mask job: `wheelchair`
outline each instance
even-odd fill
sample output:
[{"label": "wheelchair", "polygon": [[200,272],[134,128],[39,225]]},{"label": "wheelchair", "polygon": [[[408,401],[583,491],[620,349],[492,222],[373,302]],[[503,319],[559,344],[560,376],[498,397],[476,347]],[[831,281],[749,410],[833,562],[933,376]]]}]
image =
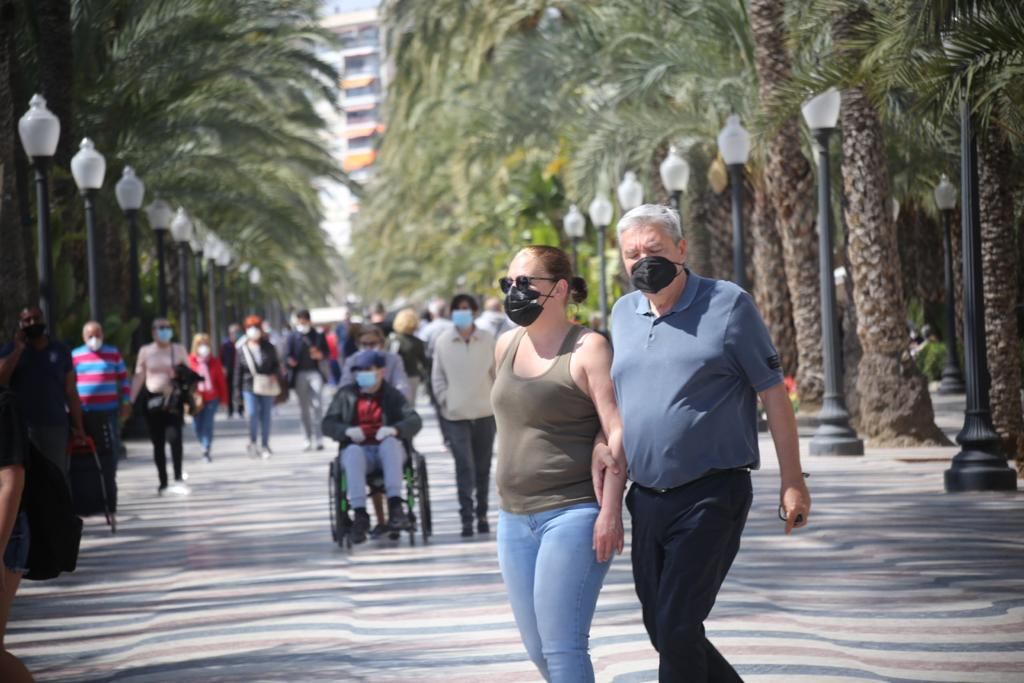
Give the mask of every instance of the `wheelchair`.
[{"label": "wheelchair", "polygon": [[[432,522],[427,469],[424,456],[413,448],[411,442],[402,440],[407,455],[403,467],[403,479],[405,483],[405,506],[411,525],[408,531],[410,547],[415,545],[417,532],[422,536],[422,541],[425,545],[432,535]],[[340,449],[330,464],[328,477],[329,497],[329,510],[332,539],[342,549],[352,549],[351,527],[353,523],[348,495],[348,484]],[[367,472],[368,494],[384,493],[383,473],[379,468]]]}]

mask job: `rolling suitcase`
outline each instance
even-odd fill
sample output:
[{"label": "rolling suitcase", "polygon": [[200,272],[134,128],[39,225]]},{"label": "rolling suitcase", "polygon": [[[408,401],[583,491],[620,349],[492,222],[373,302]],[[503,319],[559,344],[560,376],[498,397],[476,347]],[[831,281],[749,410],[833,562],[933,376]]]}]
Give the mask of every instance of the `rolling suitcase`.
[{"label": "rolling suitcase", "polygon": [[116,533],[116,514],[117,496],[116,473],[116,456],[114,452],[109,423],[86,416],[86,429],[89,435],[83,440],[69,442],[70,460],[69,476],[71,484],[72,501],[75,514],[86,516],[103,513],[111,529],[111,533]]}]

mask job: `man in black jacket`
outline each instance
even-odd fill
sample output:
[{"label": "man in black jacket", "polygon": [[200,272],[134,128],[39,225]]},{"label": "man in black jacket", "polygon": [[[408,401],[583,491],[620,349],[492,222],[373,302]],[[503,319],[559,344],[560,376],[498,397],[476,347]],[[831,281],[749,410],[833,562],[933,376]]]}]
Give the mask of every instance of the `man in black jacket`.
[{"label": "man in black jacket", "polygon": [[409,529],[410,523],[401,495],[403,482],[402,470],[406,455],[402,440],[411,439],[422,427],[421,419],[402,393],[383,380],[386,358],[378,351],[364,350],[355,355],[352,366],[356,382],[339,388],[322,422],[322,430],[325,435],[338,441],[341,446],[341,459],[347,475],[349,500],[354,511],[352,543],[364,542],[371,523],[366,510],[366,474],[375,469],[382,469],[388,504],[388,530],[394,532]]}]

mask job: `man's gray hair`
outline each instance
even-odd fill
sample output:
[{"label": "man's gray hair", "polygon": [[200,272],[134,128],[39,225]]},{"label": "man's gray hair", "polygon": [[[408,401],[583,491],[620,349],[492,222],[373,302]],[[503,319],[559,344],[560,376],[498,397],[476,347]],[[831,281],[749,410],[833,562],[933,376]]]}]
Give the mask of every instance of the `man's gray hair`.
[{"label": "man's gray hair", "polygon": [[679,215],[677,211],[667,206],[656,204],[645,204],[634,208],[625,214],[617,223],[617,235],[621,238],[622,234],[631,229],[644,226],[653,226],[661,229],[675,242],[682,240],[683,236]]}]

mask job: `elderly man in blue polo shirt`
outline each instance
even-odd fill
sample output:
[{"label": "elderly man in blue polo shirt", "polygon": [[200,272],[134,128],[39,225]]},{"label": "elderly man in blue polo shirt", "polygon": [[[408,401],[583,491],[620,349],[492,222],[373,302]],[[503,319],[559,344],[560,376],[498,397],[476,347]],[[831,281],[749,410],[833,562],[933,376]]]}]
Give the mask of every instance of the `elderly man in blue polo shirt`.
[{"label": "elderly man in blue polo shirt", "polygon": [[[703,624],[737,552],[752,497],[750,470],[759,468],[756,402],[761,397],[778,454],[782,481],[780,500],[786,518],[785,533],[807,523],[811,500],[801,469],[795,418],[784,385],[777,352],[749,294],[730,282],[703,278],[685,269],[686,249],[677,212],[661,205],[642,205],[625,214],[616,226],[623,260],[636,290],[619,299],[611,314],[611,331],[614,353],[612,376],[624,426],[624,443],[631,486],[626,501],[632,516],[632,555],[635,587],[642,605],[644,624],[660,657],[660,682],[742,680],[706,637]],[[609,462],[599,448],[595,460],[595,482],[601,479]]]}]

